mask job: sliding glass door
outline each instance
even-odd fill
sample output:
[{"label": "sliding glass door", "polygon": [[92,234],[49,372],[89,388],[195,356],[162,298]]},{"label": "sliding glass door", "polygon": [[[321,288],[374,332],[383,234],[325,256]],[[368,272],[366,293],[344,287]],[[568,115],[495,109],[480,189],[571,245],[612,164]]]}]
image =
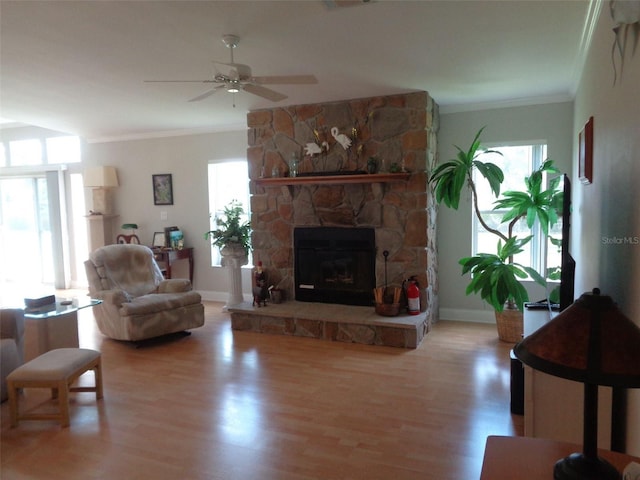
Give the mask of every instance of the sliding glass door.
[{"label": "sliding glass door", "polygon": [[22,289],[41,284],[54,284],[54,266],[49,201],[46,177],[40,176],[8,177],[0,178],[0,282],[8,286]]}]

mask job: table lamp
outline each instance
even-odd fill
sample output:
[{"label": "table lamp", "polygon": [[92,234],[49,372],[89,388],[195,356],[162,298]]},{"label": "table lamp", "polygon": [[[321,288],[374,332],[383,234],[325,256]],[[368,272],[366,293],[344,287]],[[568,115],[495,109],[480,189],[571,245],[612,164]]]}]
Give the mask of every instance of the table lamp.
[{"label": "table lamp", "polygon": [[574,453],[556,463],[554,469],[554,479],[559,480],[618,480],[622,477],[612,465],[597,455],[598,385],[628,388],[640,388],[640,328],[622,314],[609,296],[601,295],[598,289],[586,293],[552,320],[514,346],[514,353],[523,363],[537,370],[558,377],[584,383],[583,453]]},{"label": "table lamp", "polygon": [[85,187],[93,188],[93,207],[92,214],[109,214],[113,213],[113,205],[112,188],[119,186],[117,174],[115,167],[110,166],[95,167],[87,168],[83,175],[83,182]]}]

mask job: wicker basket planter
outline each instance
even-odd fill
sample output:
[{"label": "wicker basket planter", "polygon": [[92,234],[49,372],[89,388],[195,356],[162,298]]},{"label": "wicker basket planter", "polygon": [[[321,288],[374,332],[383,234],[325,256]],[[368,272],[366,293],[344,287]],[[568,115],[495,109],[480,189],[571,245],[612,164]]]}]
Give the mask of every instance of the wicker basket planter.
[{"label": "wicker basket planter", "polygon": [[522,338],[523,334],[523,313],[516,308],[507,308],[506,305],[502,312],[495,311],[496,324],[498,332],[498,336],[501,341],[513,343],[519,342]]}]

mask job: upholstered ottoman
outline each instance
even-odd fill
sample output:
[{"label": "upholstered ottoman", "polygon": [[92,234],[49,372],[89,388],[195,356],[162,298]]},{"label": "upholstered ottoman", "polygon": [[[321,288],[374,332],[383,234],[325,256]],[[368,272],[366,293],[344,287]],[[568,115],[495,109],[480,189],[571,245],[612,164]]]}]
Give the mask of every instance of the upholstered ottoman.
[{"label": "upholstered ottoman", "polygon": [[[59,420],[62,427],[66,427],[70,424],[69,415],[68,392],[95,392],[97,400],[103,397],[101,363],[101,353],[95,350],[75,348],[63,348],[49,351],[17,368],[7,378],[11,423],[12,428],[18,425],[19,420]],[[18,397],[19,390],[23,388],[48,388],[52,390],[52,398],[58,398],[59,413],[19,413]],[[71,387],[77,378],[89,370],[93,370],[95,375],[95,387]]]}]

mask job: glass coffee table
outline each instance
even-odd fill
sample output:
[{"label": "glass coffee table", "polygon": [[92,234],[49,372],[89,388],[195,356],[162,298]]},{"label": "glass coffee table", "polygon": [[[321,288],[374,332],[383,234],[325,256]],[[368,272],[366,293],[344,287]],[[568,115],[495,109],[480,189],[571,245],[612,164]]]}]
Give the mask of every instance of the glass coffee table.
[{"label": "glass coffee table", "polygon": [[75,298],[71,300],[58,301],[54,304],[24,310],[25,324],[25,361],[28,361],[50,350],[60,348],[79,348],[78,325],[78,311],[84,308],[92,307],[101,303],[103,301],[87,297],[85,298]]}]

